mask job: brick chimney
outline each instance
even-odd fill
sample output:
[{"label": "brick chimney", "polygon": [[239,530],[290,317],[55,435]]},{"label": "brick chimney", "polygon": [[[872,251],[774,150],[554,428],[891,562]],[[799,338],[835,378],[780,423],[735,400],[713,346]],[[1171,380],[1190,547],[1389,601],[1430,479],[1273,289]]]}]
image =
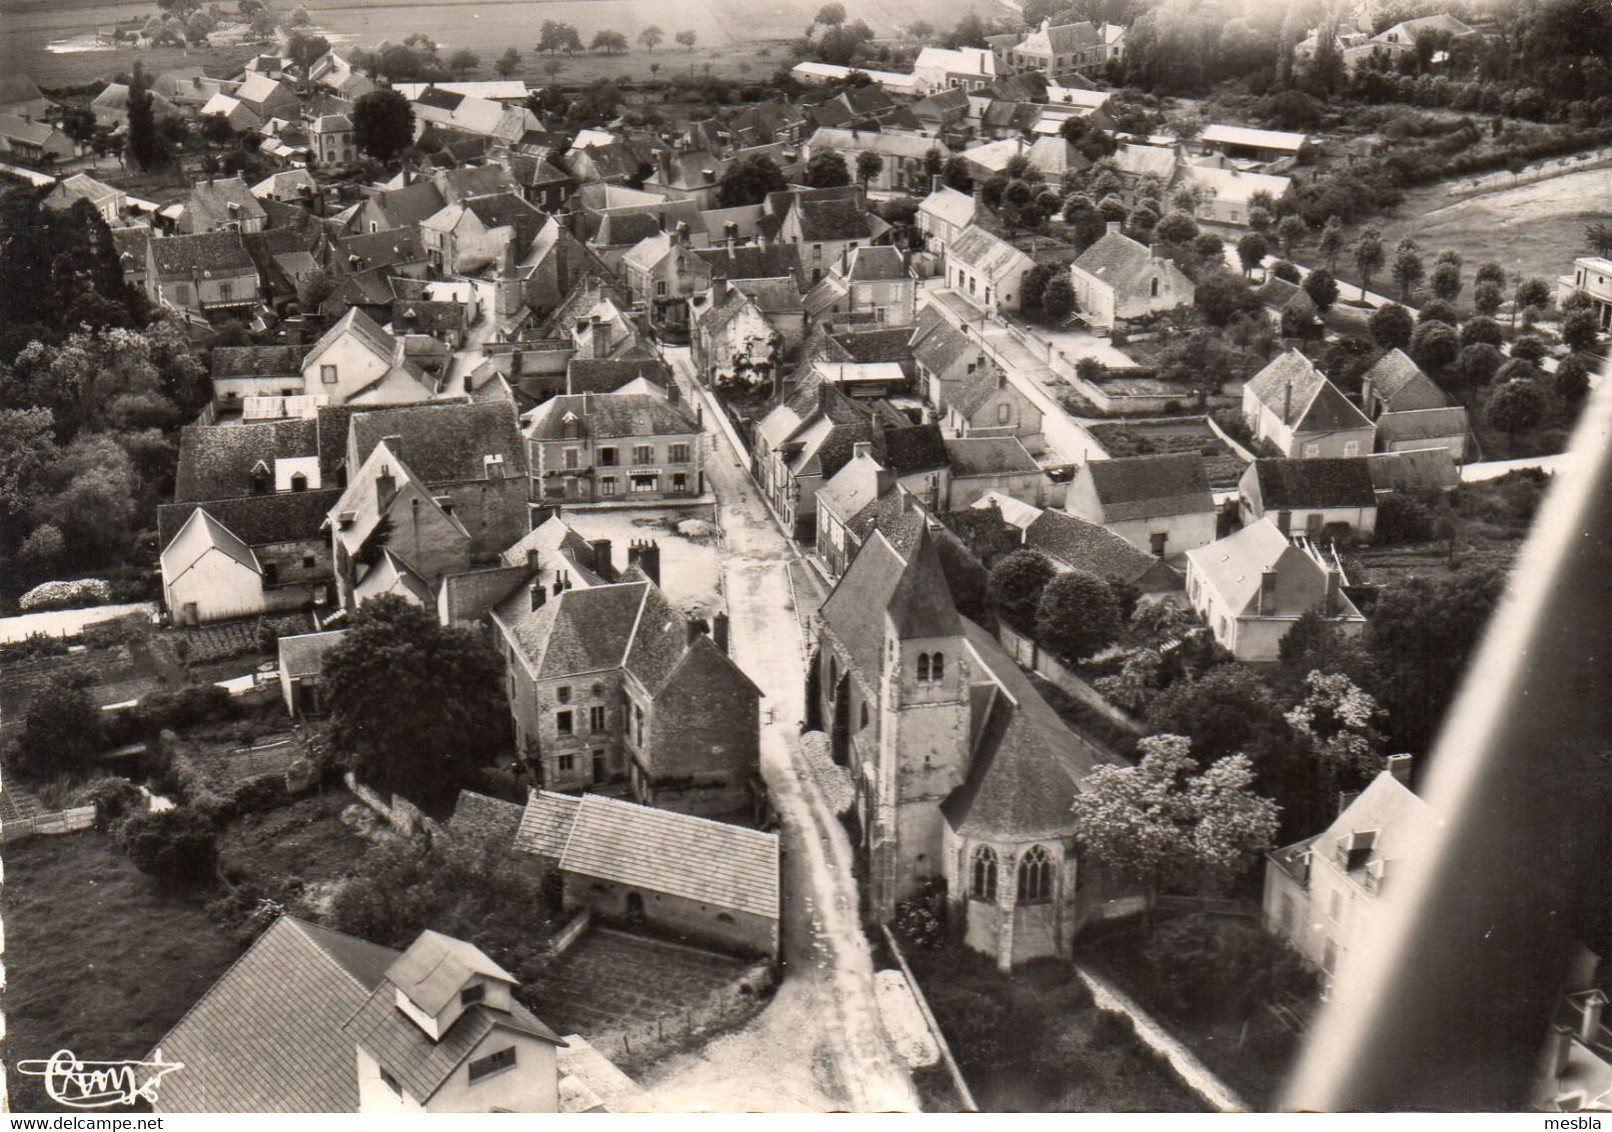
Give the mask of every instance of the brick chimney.
[{"label": "brick chimney", "polygon": [[593,571],[603,580],[607,582],[615,581],[617,575],[612,560],[612,540],[603,538],[589,540],[589,545],[592,553]]},{"label": "brick chimney", "polygon": [[398,492],[396,479],[392,472],[390,465],[382,464],[376,479],[377,510],[384,512]]},{"label": "brick chimney", "polygon": [[660,550],[655,540],[641,540],[635,539],[629,544],[628,555],[628,564],[629,568],[635,565],[653,582],[658,586],[660,582]]},{"label": "brick chimney", "polygon": [[1386,768],[1401,785],[1410,789],[1414,758],[1411,754],[1402,754],[1389,755],[1385,761]]},{"label": "brick chimney", "polygon": [[713,275],[711,280],[710,301],[710,310],[716,310],[725,304],[728,298],[728,278],[724,275]]},{"label": "brick chimney", "polygon": [[530,603],[530,610],[536,611],[542,608],[546,601],[548,595],[540,581],[533,580],[528,586]]},{"label": "brick chimney", "polygon": [[730,625],[728,613],[724,612],[717,612],[711,620],[713,641],[724,654],[729,654]]}]

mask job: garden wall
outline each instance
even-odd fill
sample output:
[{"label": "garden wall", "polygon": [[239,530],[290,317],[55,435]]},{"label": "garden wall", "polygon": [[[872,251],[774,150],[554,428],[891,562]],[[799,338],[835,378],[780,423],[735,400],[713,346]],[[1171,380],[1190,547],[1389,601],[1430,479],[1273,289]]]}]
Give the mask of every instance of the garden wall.
[{"label": "garden wall", "polygon": [[1098,712],[1117,726],[1137,735],[1142,734],[1143,728],[1127,714],[1110,703],[1085,680],[1037,645],[1034,641],[1005,623],[998,622],[998,637],[1003,648],[1020,666],[1031,670],[1086,706]]},{"label": "garden wall", "polygon": [[358,782],[353,772],[349,771],[343,776],[346,786],[358,799],[388,822],[396,831],[408,836],[424,833],[434,839],[444,833],[442,827],[407,799],[394,794],[389,801],[377,791]]},{"label": "garden wall", "polygon": [[92,805],[51,813],[0,822],[0,842],[7,843],[18,841],[37,835],[56,835],[79,831],[94,826],[96,807]]}]

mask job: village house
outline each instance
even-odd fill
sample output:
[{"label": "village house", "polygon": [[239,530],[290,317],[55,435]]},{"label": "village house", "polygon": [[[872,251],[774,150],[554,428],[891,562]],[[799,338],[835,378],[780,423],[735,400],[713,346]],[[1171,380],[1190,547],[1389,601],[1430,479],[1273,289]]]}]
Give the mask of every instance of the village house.
[{"label": "village house", "polygon": [[1217,164],[1193,162],[1180,166],[1181,185],[1198,191],[1197,219],[1203,222],[1247,227],[1254,198],[1259,193],[1268,193],[1272,200],[1280,202],[1290,191],[1292,183],[1290,177],[1243,171],[1229,164],[1228,159],[1218,157],[1200,160]]},{"label": "village house", "polygon": [[940,414],[946,414],[951,398],[967,378],[991,366],[981,346],[970,341],[962,330],[948,321],[937,307],[927,304],[921,310],[910,342],[915,369],[917,392]]},{"label": "village house", "polygon": [[639,392],[555,396],[528,414],[524,430],[531,473],[531,499],[553,505],[625,500],[641,503],[686,501],[704,493],[700,424],[686,408],[671,397]]},{"label": "village house", "polygon": [[[155,1112],[500,1112],[554,1113],[562,1110],[558,1053],[568,1044],[515,999],[516,979],[471,943],[426,930],[402,953],[282,914],[164,1036],[150,1055],[185,1067],[167,1078],[152,1104]],[[279,1051],[265,1060],[263,1049]]]},{"label": "village house", "polygon": [[1288,350],[1272,361],[1243,386],[1242,416],[1255,441],[1267,443],[1280,456],[1301,458],[1361,456],[1373,452],[1376,430],[1371,421],[1298,350]]},{"label": "village house", "polygon": [[1159,557],[1173,557],[1214,542],[1218,520],[1201,453],[1178,453],[1089,461],[1082,466],[1067,490],[1066,509],[1069,513],[1107,528],[1138,548]]},{"label": "village house", "polygon": [[1213,124],[1206,127],[1197,138],[1198,145],[1206,152],[1215,152],[1235,160],[1250,160],[1265,163],[1296,159],[1309,142],[1305,134],[1268,130],[1221,124]]},{"label": "village house", "polygon": [[346,629],[279,637],[277,646],[278,670],[282,699],[292,718],[320,715],[326,710],[321,695],[320,677],[323,671],[325,657],[346,637]]},{"label": "village house", "polygon": [[950,467],[949,488],[944,496],[944,507],[949,510],[961,510],[972,507],[978,500],[992,494],[1000,494],[1036,505],[1045,503],[1051,483],[1046,474],[1018,437],[1013,436],[947,438],[944,443]]},{"label": "village house", "polygon": [[1043,412],[1007,380],[1005,372],[992,362],[955,381],[945,396],[944,429],[955,437],[1017,437],[1031,446],[1041,440]]},{"label": "village house", "polygon": [[476,273],[501,260],[506,246],[512,244],[518,253],[528,247],[548,218],[516,193],[502,192],[467,198],[447,206],[419,223],[420,230],[429,265],[437,271],[460,275]]},{"label": "village house", "polygon": [[430,180],[408,181],[409,174],[404,173],[406,183],[398,187],[374,191],[368,195],[358,215],[357,230],[370,233],[399,228],[412,228],[443,211],[447,203],[436,184]]},{"label": "village house", "polygon": [[1563,309],[1577,295],[1588,296],[1591,310],[1595,313],[1602,332],[1612,331],[1612,259],[1602,256],[1586,255],[1575,259],[1572,273],[1558,278],[1556,301]]},{"label": "village house", "polygon": [[325,403],[376,405],[415,403],[436,395],[436,383],[405,354],[404,344],[361,310],[353,307],[306,352],[301,365],[304,392],[329,399]]},{"label": "village house", "polygon": [[1121,587],[1129,587],[1143,595],[1182,593],[1184,586],[1182,575],[1162,559],[1139,549],[1123,538],[1101,526],[1053,508],[1039,511],[1022,529],[1022,546],[1046,554],[1060,569],[1085,571]]},{"label": "village house", "polygon": [[45,96],[30,76],[15,71],[0,77],[0,114],[21,118],[25,120],[40,120],[48,117],[54,112],[55,104]]},{"label": "village house", "polygon": [[1396,348],[1383,355],[1362,377],[1361,404],[1365,414],[1376,423],[1376,448],[1387,452],[1446,447],[1457,463],[1465,461],[1470,427],[1466,408],[1457,404],[1400,349]]},{"label": "village house", "polygon": [[303,348],[298,346],[240,346],[236,347],[213,347],[209,359],[214,406],[226,412],[240,411],[248,398],[257,397],[295,398],[306,392],[302,369]]},{"label": "village house", "polygon": [[773,279],[749,279],[731,283],[722,276],[714,276],[709,291],[691,296],[688,301],[693,361],[698,369],[714,382],[740,377],[753,384],[771,383],[783,362],[797,353],[805,336],[805,299],[793,276]]},{"label": "village house", "polygon": [[[100,128],[113,131],[127,128],[130,87],[126,83],[114,82],[109,84],[92,100],[90,107]],[[155,121],[160,122],[179,116],[179,110],[164,96],[154,90],[150,92],[152,100],[151,107]]]},{"label": "village house", "polygon": [[652,325],[679,327],[685,326],[688,318],[688,297],[698,288],[690,230],[686,222],[680,222],[674,232],[659,232],[642,241],[623,256],[621,262],[623,275],[634,305],[649,310]]},{"label": "village house", "polygon": [[1221,644],[1244,662],[1273,662],[1279,659],[1280,642],[1302,615],[1314,611],[1347,636],[1359,636],[1366,620],[1342,589],[1342,571],[1307,540],[1297,544],[1280,530],[1270,515],[1228,537],[1187,552],[1186,583],[1189,601]]},{"label": "village house", "polygon": [[772,194],[767,203],[774,209],[763,222],[763,230],[769,237],[795,245],[810,283],[815,285],[846,250],[879,242],[889,232],[889,225],[867,209],[859,191],[852,189],[798,191]]},{"label": "village house", "polygon": [[953,49],[926,46],[921,49],[913,64],[912,75],[919,80],[921,92],[926,94],[950,87],[956,87],[968,90],[979,90],[994,83],[1004,70],[988,49],[968,47]]},{"label": "village house", "polygon": [[1395,755],[1366,789],[1348,801],[1325,831],[1266,854],[1262,907],[1266,927],[1306,959],[1329,984],[1352,953],[1379,938],[1382,897],[1417,857],[1428,851],[1443,821],[1410,789],[1411,755]]},{"label": "village house", "polygon": [[1126,27],[1108,23],[1098,26],[1089,21],[1053,26],[1049,18],[1022,39],[997,52],[998,59],[1011,71],[1037,71],[1052,75],[1091,69],[1123,55]]},{"label": "village house", "polygon": [[966,229],[946,250],[944,258],[944,275],[947,286],[976,307],[993,316],[999,311],[1018,311],[1024,278],[1037,265],[1032,257],[1016,246],[975,224]]},{"label": "village house", "polygon": [[258,132],[264,130],[265,124],[262,118],[232,94],[223,90],[215,91],[197,113],[200,118],[220,118],[236,133]]},{"label": "village house", "polygon": [[562,881],[562,905],[571,912],[586,909],[606,921],[643,926],[742,955],[776,958],[780,947],[781,896],[779,835],[593,794],[579,797],[535,790],[529,796],[513,845],[517,852],[531,854],[552,864]]},{"label": "village house", "polygon": [[942,881],[967,945],[994,957],[1004,971],[1031,958],[1068,955],[1074,935],[1089,922],[1142,910],[1146,898],[1114,883],[1078,853],[1072,804],[1080,783],[1099,765],[1125,765],[1122,759],[1068,728],[989,634],[957,612],[938,552],[936,536],[923,521],[899,548],[881,528],[873,531],[823,605],[808,681],[808,727],[826,731],[832,760],[849,768],[856,788],[854,845],[866,861],[871,914],[888,919],[898,904],[932,881]]},{"label": "village house", "polygon": [[795,245],[775,242],[762,236],[757,243],[744,243],[728,240],[720,246],[693,247],[689,267],[692,278],[691,292],[708,291],[714,278],[720,276],[731,282],[755,279],[794,279],[798,285],[804,277],[798,249]]},{"label": "village house", "polygon": [[285,204],[306,205],[319,200],[322,191],[306,168],[292,168],[275,172],[252,186],[250,191],[259,201],[270,200]]},{"label": "village house", "polygon": [[1289,459],[1258,459],[1248,466],[1240,479],[1238,495],[1239,515],[1245,527],[1270,514],[1283,534],[1299,531],[1313,539],[1329,533],[1342,533],[1354,540],[1369,543],[1374,538],[1378,507],[1369,458],[1363,456],[1351,458]]},{"label": "village house", "polygon": [[[920,191],[930,183],[932,155],[942,152],[933,138],[898,132],[852,128],[820,128],[807,140],[804,157],[808,160],[817,153],[828,151],[840,154],[853,178],[867,190],[885,192],[903,192]],[[873,153],[879,157],[881,165],[877,174],[865,181],[858,171],[858,158],[863,153]]]},{"label": "village house", "polygon": [[1110,222],[1104,235],[1091,245],[1069,266],[1078,311],[1088,326],[1109,330],[1128,322],[1193,302],[1195,286],[1170,260],[1157,256],[1151,248],[1123,234],[1120,222]]},{"label": "village house", "polygon": [[300,105],[294,92],[287,83],[261,73],[248,73],[241,85],[233,92],[233,96],[265,122],[274,117],[294,119],[300,114]]},{"label": "village house", "polygon": [[356,157],[356,147],[354,125],[346,114],[322,114],[312,120],[307,127],[311,155],[320,165],[331,166],[351,165]]},{"label": "village house", "polygon": [[940,256],[973,224],[977,203],[973,195],[960,192],[948,186],[935,187],[919,205],[917,224],[924,237],[926,250]]},{"label": "village house", "polygon": [[164,604],[175,624],[188,625],[328,604],[332,569],[328,545],[319,530],[322,513],[335,502],[336,491],[283,489],[268,494],[238,498],[166,504],[159,508],[158,535]]},{"label": "village house", "polygon": [[351,65],[350,61],[331,50],[322,55],[309,69],[308,76],[310,83],[328,95],[350,104],[376,88],[375,83]]},{"label": "village house", "polygon": [[209,179],[194,186],[177,221],[177,231],[183,235],[220,231],[261,232],[267,225],[267,215],[262,204],[240,176],[228,178]]},{"label": "village house", "polygon": [[254,308],[260,300],[259,270],[239,231],[220,231],[148,240],[147,248],[146,293],[153,304],[205,319],[238,317]]},{"label": "village house", "polygon": [[618,581],[552,591],[536,582],[519,588],[492,611],[491,622],[505,665],[517,749],[538,784],[551,790],[574,791],[625,781],[642,804],[709,816],[732,817],[753,814],[759,794],[759,691],[727,655],[727,620],[719,613],[712,634],[702,632],[675,608],[632,555],[643,548],[629,548],[629,567]]},{"label": "village house", "polygon": [[643,188],[672,200],[693,201],[701,210],[713,207],[716,202],[718,189],[729,167],[730,162],[709,152],[668,150],[663,148],[657,152],[653,169],[642,181]]},{"label": "village house", "polygon": [[825,320],[839,322],[865,318],[880,326],[904,327],[913,325],[916,314],[917,281],[899,250],[887,245],[847,249],[817,285],[804,298],[806,318],[814,324]]},{"label": "village house", "polygon": [[124,190],[107,185],[85,173],[77,173],[63,179],[43,198],[42,203],[45,207],[60,210],[70,209],[78,200],[86,200],[109,227],[116,228],[120,222],[120,216],[127,204],[127,195]]}]

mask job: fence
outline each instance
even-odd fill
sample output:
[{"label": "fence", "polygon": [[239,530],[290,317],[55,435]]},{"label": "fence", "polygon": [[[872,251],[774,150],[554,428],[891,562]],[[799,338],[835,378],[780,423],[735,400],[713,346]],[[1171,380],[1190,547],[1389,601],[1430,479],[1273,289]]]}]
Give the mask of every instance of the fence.
[{"label": "fence", "polygon": [[643,1022],[603,1032],[589,1038],[590,1043],[610,1060],[641,1066],[660,1059],[692,1042],[741,1025],[761,1009],[765,1001],[763,992],[775,984],[777,974],[769,959],[751,965],[733,981],[713,993],[700,1005]]},{"label": "fence", "polygon": [[94,826],[96,814],[94,805],[0,822],[0,842],[8,843],[25,839],[37,835],[57,835],[79,831]]},{"label": "fence", "polygon": [[591,909],[584,909],[576,916],[549,941],[556,955],[562,955],[584,936],[592,924],[593,918]]},{"label": "fence", "polygon": [[898,943],[888,926],[881,924],[881,929],[913,993],[927,1026],[936,1042],[944,1065],[949,1073],[964,1111],[969,1112],[979,1112],[978,1107],[956,1061],[915,975],[910,968]]}]

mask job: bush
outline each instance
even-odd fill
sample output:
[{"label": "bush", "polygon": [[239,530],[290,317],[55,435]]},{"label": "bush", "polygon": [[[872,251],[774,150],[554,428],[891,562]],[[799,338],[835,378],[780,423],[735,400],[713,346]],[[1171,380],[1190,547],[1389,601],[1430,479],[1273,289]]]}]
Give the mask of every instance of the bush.
[{"label": "bush", "polygon": [[71,678],[59,678],[37,693],[27,708],[22,730],[16,741],[12,757],[15,768],[23,775],[38,779],[79,772],[92,763],[105,744],[101,713],[81,686]]},{"label": "bush", "polygon": [[1286,994],[1307,995],[1314,990],[1314,977],[1297,954],[1273,936],[1255,926],[1205,914],[1192,914],[1168,921],[1157,928],[1143,950],[1162,997],[1172,1008],[1194,1017],[1216,1019],[1246,1019],[1258,1006]]},{"label": "bush", "polygon": [[163,882],[185,888],[201,887],[215,878],[217,859],[217,833],[213,815],[197,807],[184,806],[166,811],[135,814],[124,822],[118,832],[118,842],[138,868]]},{"label": "bush", "polygon": [[1378,544],[1387,546],[1426,541],[1435,537],[1435,526],[1437,515],[1433,500],[1403,491],[1396,491],[1384,497],[1379,503],[1375,537]]},{"label": "bush", "polygon": [[81,579],[74,581],[53,581],[42,583],[26,592],[18,601],[19,609],[25,612],[78,608],[106,604],[112,599],[109,584],[99,579]]},{"label": "bush", "polygon": [[75,806],[95,805],[96,809],[95,828],[105,834],[127,817],[145,806],[145,797],[137,786],[126,778],[107,776],[93,779],[83,784],[75,792],[71,804]]}]

